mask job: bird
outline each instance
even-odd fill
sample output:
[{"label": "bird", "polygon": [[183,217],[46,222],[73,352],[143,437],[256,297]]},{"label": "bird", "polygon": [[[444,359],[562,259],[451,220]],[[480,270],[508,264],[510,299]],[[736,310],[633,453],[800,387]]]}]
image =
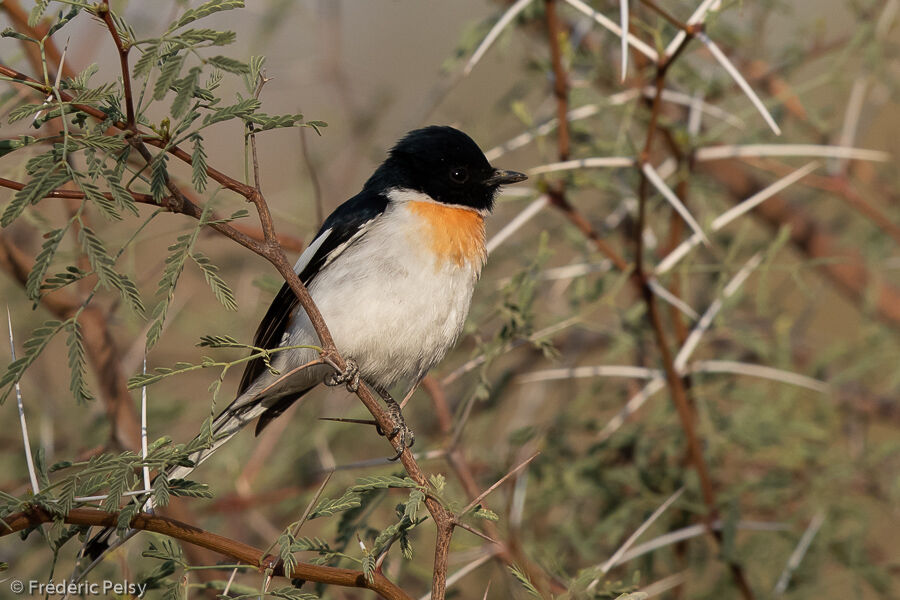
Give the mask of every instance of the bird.
[{"label": "bird", "polygon": [[[293,267],[325,320],[339,353],[348,361],[348,372],[332,375],[332,366],[315,363],[319,353],[313,348],[296,348],[272,354],[268,365],[262,356],[248,362],[239,385],[237,397],[211,424],[217,443],[197,459],[204,459],[226,439],[257,418],[257,435],[275,418],[319,384],[348,384],[352,391],[361,380],[385,398],[397,433],[405,437],[400,450],[413,439],[389,390],[400,382],[412,390],[454,345],[464,326],[475,286],[486,260],[485,222],[500,187],[525,180],[526,174],[494,168],[474,141],[465,133],[450,126],[430,126],[411,131],[398,141],[359,192],[332,212]],[[255,333],[253,346],[269,350],[281,347],[314,346],[320,343],[311,321],[286,282],[273,300]]]},{"label": "bird", "polygon": [[[399,140],[357,194],[332,211],[293,267],[321,313],[348,369],[337,374],[331,366],[317,362],[319,340],[312,323],[290,287],[285,282],[259,324],[252,346],[272,352],[268,357],[258,356],[247,363],[234,400],[211,422],[212,442],[181,465],[164,471],[168,480],[183,478],[255,418],[257,433],[319,384],[357,386],[361,381],[379,393],[386,402],[395,428],[387,436],[401,435],[399,456],[415,440],[389,390],[402,382],[411,391],[454,345],[465,324],[474,290],[486,260],[485,223],[500,187],[527,179],[526,174],[494,168],[471,137],[456,128],[434,125],[411,131]],[[105,544],[105,537],[97,535],[88,554],[96,557]]]}]

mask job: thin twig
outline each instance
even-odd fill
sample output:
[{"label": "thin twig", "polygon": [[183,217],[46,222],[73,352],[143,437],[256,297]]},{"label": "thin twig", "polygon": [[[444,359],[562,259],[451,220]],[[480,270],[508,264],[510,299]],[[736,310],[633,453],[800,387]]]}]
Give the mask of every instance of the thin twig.
[{"label": "thin twig", "polygon": [[130,46],[125,45],[114,23],[108,2],[101,2],[97,7],[97,14],[101,17],[110,33],[116,46],[120,62],[120,69],[122,77],[124,89],[124,100],[126,108],[126,129],[136,131],[136,123],[130,73],[128,62],[128,57]]},{"label": "thin twig", "polygon": [[316,226],[319,227],[323,224],[325,218],[324,211],[324,198],[316,167],[313,163],[306,137],[306,128],[300,127],[299,129],[301,153],[313,190],[314,198],[314,204],[316,212]]},{"label": "thin twig", "polygon": [[455,527],[458,527],[473,534],[482,539],[490,543],[500,545],[499,541],[463,522],[455,521]]},{"label": "thin twig", "polygon": [[556,0],[545,0],[545,15],[553,74],[553,92],[556,99],[558,125],[557,130],[557,140],[559,161],[567,161],[570,154],[570,139],[569,126],[567,121],[568,105],[568,74],[563,64],[562,51],[561,45],[563,41],[561,34],[561,29],[556,8]]},{"label": "thin twig", "polygon": [[792,372],[763,365],[759,365],[736,361],[716,360],[707,360],[694,362],[686,368],[689,373],[728,373],[771,380],[808,389],[825,394],[830,393],[831,389],[828,383],[817,379]]},{"label": "thin twig", "polygon": [[653,379],[662,375],[661,370],[638,366],[626,365],[598,365],[567,368],[546,369],[516,376],[513,382],[519,384],[558,380],[601,377],[618,377],[644,379]]},{"label": "thin twig", "polygon": [[[683,541],[706,534],[710,527],[706,524],[696,524],[673,531],[633,547],[620,558],[614,566],[618,566],[661,548]],[[776,522],[738,521],[735,525],[736,529],[743,530],[777,532],[789,530],[790,526],[784,523]],[[723,524],[721,520],[717,520],[710,525],[715,530],[721,530]]]},{"label": "thin twig", "polygon": [[[696,10],[686,22],[686,26],[692,26],[705,22],[706,14],[719,0],[703,0]],[[676,49],[680,47],[688,35],[686,29],[681,28],[666,48],[664,56],[668,57],[672,56]]]},{"label": "thin twig", "polygon": [[[294,523],[290,530],[290,535],[295,538],[306,521],[314,508],[317,504],[325,488],[334,474],[334,468],[326,473],[326,475],[313,497],[307,505],[303,513],[298,521]],[[263,552],[266,556],[276,546],[279,540],[274,540]]]},{"label": "thin twig", "polygon": [[[251,149],[254,181],[254,185],[257,193],[261,194],[261,184],[259,170],[259,164],[256,139],[255,128],[253,123],[248,123],[247,128],[249,132],[249,141]],[[266,76],[265,69],[260,74],[254,94],[254,98],[258,100],[264,86],[271,79]]]},{"label": "thin twig", "polygon": [[667,21],[682,32],[690,33],[690,29],[689,26],[681,22],[664,9],[651,0],[642,0],[640,2],[661,16]]},{"label": "thin twig", "polygon": [[650,598],[661,594],[669,590],[680,586],[688,581],[689,575],[685,570],[668,576],[638,590],[638,593],[643,594],[642,598]]},{"label": "thin twig", "polygon": [[528,170],[528,174],[532,176],[553,172],[582,169],[585,168],[613,168],[630,167],[635,164],[635,159],[631,157],[594,157],[588,158],[567,160],[538,166]]},{"label": "thin twig", "polygon": [[480,494],[468,504],[465,508],[460,511],[460,514],[465,514],[477,505],[488,495],[501,485],[508,479],[526,466],[540,454],[540,452],[536,452],[527,459],[511,470],[496,482]]},{"label": "thin twig", "polygon": [[666,200],[685,221],[694,232],[695,235],[698,235],[705,244],[709,245],[709,241],[699,224],[693,217],[681,201],[675,194],[666,184],[649,162],[644,162],[641,166],[642,171],[647,178]]}]

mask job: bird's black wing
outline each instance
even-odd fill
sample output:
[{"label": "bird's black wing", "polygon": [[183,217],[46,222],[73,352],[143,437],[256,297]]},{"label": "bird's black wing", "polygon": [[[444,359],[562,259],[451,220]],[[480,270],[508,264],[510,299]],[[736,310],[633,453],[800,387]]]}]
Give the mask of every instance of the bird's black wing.
[{"label": "bird's black wing", "polygon": [[[300,279],[307,287],[328,261],[333,259],[346,248],[345,244],[361,232],[366,225],[384,213],[389,199],[381,194],[368,190],[363,191],[340,205],[326,220],[311,244],[307,247],[296,266]],[[299,302],[286,282],[277,294],[261,322],[255,335],[253,345],[260,348],[271,349],[279,346]],[[260,374],[267,369],[261,357],[248,362],[238,389],[238,395],[242,394]]]}]

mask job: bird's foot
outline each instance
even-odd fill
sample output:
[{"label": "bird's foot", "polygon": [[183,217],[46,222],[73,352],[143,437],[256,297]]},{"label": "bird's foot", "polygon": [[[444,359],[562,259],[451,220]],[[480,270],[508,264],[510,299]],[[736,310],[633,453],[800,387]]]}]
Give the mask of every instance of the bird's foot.
[{"label": "bird's foot", "polygon": [[324,380],[324,384],[328,386],[334,387],[346,384],[347,389],[354,393],[358,391],[360,382],[360,374],[358,364],[351,358],[345,359],[345,369],[341,372],[333,373],[327,376]]},{"label": "bird's foot", "polygon": [[400,405],[389,394],[381,392],[386,403],[393,427],[392,431],[388,433],[386,437],[391,440],[400,435],[399,444],[399,448],[397,454],[388,460],[397,461],[405,450],[412,447],[415,441],[415,436],[412,430],[408,427],[402,414]]}]

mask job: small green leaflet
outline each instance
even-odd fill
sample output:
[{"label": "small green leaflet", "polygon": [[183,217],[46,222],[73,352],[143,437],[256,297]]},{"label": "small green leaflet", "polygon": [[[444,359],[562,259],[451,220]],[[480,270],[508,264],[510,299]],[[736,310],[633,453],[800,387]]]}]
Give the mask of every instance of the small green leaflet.
[{"label": "small green leaflet", "polygon": [[64,228],[52,230],[46,234],[40,251],[36,258],[32,269],[29,273],[26,282],[26,294],[30,300],[37,301],[40,297],[40,289],[43,279],[62,240],[71,222],[70,220]]},{"label": "small green leaflet", "polygon": [[259,101],[253,98],[249,98],[240,101],[236,104],[224,107],[204,117],[203,126],[206,126],[236,118],[243,118],[248,116],[254,112],[260,105]]},{"label": "small green leaflet", "polygon": [[325,516],[330,516],[336,513],[361,506],[361,499],[358,493],[349,491],[341,497],[337,499],[325,499],[321,500],[317,507],[311,512],[308,518],[310,520]]},{"label": "small green leaflet", "polygon": [[164,60],[160,73],[154,86],[153,94],[154,100],[162,100],[175,80],[179,75],[185,59],[185,55],[178,55]]},{"label": "small green leaflet", "polygon": [[386,476],[370,476],[366,477],[362,477],[357,480],[358,483],[350,488],[350,491],[359,492],[376,489],[399,488],[414,488],[419,487],[417,483],[408,477]]},{"label": "small green leaflet", "polygon": [[7,206],[0,218],[0,225],[6,227],[20,215],[29,204],[35,204],[44,197],[70,179],[70,174],[66,168],[59,169],[61,163],[57,163],[43,169],[37,173],[27,182],[23,188],[15,193],[12,200]]},{"label": "small green leaflet", "polygon": [[200,252],[195,252],[190,255],[192,259],[202,271],[207,282],[216,298],[226,309],[234,311],[237,310],[237,303],[233,292],[227,284],[218,273],[218,267],[210,262],[208,257]]},{"label": "small green leaflet", "polygon": [[192,162],[192,182],[196,190],[201,193],[205,190],[207,183],[207,173],[206,154],[203,148],[201,135],[196,134],[192,136],[193,143]]},{"label": "small green leaflet", "polygon": [[236,74],[244,74],[249,73],[250,68],[246,63],[224,56],[218,55],[207,59],[206,62],[224,71]]},{"label": "small green leaflet", "polygon": [[244,7],[244,0],[211,0],[194,9],[187,10],[169,29],[169,31],[174,31],[192,22],[217,12],[230,10]]},{"label": "small green leaflet", "polygon": [[83,404],[93,399],[87,387],[85,379],[86,375],[86,365],[85,352],[82,334],[78,321],[73,319],[68,322],[66,329],[70,333],[67,339],[68,355],[68,365],[70,369],[70,391],[78,404]]}]

